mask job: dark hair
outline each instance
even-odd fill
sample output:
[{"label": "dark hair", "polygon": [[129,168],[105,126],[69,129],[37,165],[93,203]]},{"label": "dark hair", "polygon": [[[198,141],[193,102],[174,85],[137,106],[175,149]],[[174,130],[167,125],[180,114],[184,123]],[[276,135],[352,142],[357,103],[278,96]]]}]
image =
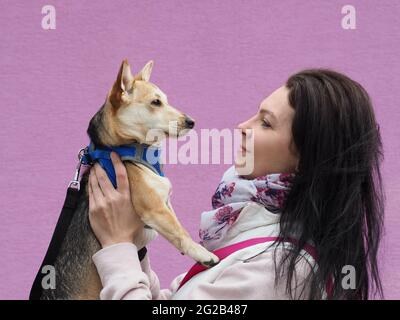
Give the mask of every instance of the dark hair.
[{"label": "dark hair", "polygon": [[[295,267],[302,247],[309,239],[313,242],[318,254],[318,268],[306,279],[309,292],[308,299],[319,299],[330,276],[334,279],[332,299],[368,299],[372,290],[383,298],[383,292],[377,264],[377,252],[383,229],[384,201],[380,164],[383,158],[381,137],[368,93],[360,84],[344,75],[328,69],[307,69],[290,76],[286,83],[289,93],[289,103],[295,110],[292,127],[293,141],[299,157],[298,171],[283,207],[280,222],[281,227],[280,235],[283,239],[292,238],[295,229],[298,242],[292,250],[286,250],[278,268],[275,254],[276,282],[282,272],[287,272],[286,290],[293,299],[292,282],[295,278]],[[346,265],[354,266],[356,273],[356,289],[342,289],[342,268]]]}]

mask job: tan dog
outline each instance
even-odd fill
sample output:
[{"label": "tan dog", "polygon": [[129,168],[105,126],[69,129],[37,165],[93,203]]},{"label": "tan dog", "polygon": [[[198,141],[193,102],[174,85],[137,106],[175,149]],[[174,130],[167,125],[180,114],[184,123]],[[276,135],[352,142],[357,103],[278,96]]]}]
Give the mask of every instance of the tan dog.
[{"label": "tan dog", "polygon": [[[98,143],[109,146],[115,146],[137,142],[149,145],[162,142],[153,138],[149,142],[148,131],[155,130],[163,133],[168,136],[180,136],[185,134],[195,125],[193,120],[169,104],[167,97],[158,87],[149,81],[154,61],[149,61],[137,75],[133,76],[128,61],[124,60],[120,68],[117,79],[109,93],[102,111],[101,124],[95,118],[88,133],[94,136]],[[139,249],[143,247],[159,233],[164,237],[183,254],[188,255],[198,262],[208,267],[215,265],[219,260],[217,256],[209,252],[202,246],[192,240],[189,234],[178,221],[170,202],[169,198],[171,186],[170,181],[165,177],[159,176],[150,169],[139,163],[125,162],[129,181],[134,191],[132,195],[133,206],[143,223],[152,228],[145,228],[135,243]]]},{"label": "tan dog", "polygon": [[[149,82],[153,61],[148,62],[138,74],[132,76],[129,64],[125,59],[121,66],[116,80],[112,88],[107,95],[105,103],[90,121],[87,131],[91,141],[96,148],[117,146],[134,143],[149,144],[157,143],[161,141],[148,141],[148,130],[157,130],[171,136],[179,136],[184,134],[194,126],[194,121],[170,105],[165,94],[155,85]],[[133,207],[141,219],[144,227],[135,240],[138,250],[142,248],[160,233],[164,237],[182,253],[191,257],[207,267],[214,265],[219,262],[218,257],[197,243],[193,241],[188,233],[179,222],[172,208],[169,197],[171,188],[171,184],[167,178],[160,176],[142,163],[133,163],[124,159],[130,186]],[[41,299],[99,299],[102,284],[92,259],[93,254],[102,248],[90,227],[88,216],[89,199],[88,186],[89,169],[82,175],[80,183],[81,187],[76,208],[54,263],[56,275],[56,287],[42,291]],[[172,120],[175,126],[169,126]]]}]

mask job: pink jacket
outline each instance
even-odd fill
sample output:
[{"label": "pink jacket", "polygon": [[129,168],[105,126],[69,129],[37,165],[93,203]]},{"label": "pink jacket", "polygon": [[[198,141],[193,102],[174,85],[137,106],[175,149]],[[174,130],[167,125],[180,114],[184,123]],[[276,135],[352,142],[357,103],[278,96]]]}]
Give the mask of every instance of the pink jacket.
[{"label": "pink jacket", "polygon": [[[285,293],[286,277],[282,276],[276,287],[274,286],[275,272],[273,253],[275,248],[269,243],[262,243],[238,250],[222,260],[215,266],[199,273],[194,276],[178,290],[179,284],[186,274],[186,272],[180,274],[174,278],[168,288],[160,290],[160,283],[157,275],[151,268],[148,253],[140,263],[137,253],[138,249],[134,243],[120,243],[102,249],[93,255],[93,261],[96,266],[102,282],[103,288],[100,295],[101,299],[173,300],[234,299],[289,299],[289,296]],[[279,232],[279,215],[270,212],[257,203],[251,202],[243,210],[226,235],[224,246],[253,238],[262,237],[277,236]],[[306,252],[302,250],[302,257],[296,267],[297,288],[293,287],[296,299],[303,299],[307,297],[308,290],[302,283],[312,269],[316,267],[314,259]],[[286,250],[290,250],[286,245],[277,249],[278,257]]]}]

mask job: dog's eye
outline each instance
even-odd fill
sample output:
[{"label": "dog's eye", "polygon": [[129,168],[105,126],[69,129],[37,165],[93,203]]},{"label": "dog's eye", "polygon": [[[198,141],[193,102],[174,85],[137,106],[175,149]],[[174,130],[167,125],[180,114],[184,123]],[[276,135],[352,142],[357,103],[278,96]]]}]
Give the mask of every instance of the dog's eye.
[{"label": "dog's eye", "polygon": [[158,99],[156,99],[152,101],[151,104],[157,106],[161,106],[161,101]]}]

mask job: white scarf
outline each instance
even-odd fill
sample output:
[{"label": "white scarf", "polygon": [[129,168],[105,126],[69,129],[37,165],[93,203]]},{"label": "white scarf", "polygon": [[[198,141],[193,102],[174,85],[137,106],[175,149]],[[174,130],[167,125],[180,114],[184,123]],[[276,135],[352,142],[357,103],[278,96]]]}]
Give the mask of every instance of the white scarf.
[{"label": "white scarf", "polygon": [[205,211],[201,214],[200,231],[199,229],[200,244],[211,251],[220,246],[224,239],[225,234],[237,219],[243,207],[248,203],[252,201],[263,205],[265,208],[274,213],[279,213],[285,200],[285,196],[289,192],[295,173],[277,173],[264,175],[251,180],[246,179],[240,176],[237,172],[233,164],[225,172],[212,198],[212,204],[213,210],[209,211]]}]

